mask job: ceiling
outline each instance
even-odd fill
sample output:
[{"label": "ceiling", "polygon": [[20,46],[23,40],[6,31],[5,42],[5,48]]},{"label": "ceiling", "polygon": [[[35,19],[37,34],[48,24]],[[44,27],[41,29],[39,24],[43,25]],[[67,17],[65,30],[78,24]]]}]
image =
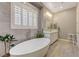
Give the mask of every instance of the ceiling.
[{"label": "ceiling", "polygon": [[42,2],[44,5],[54,13],[62,11],[66,9],[67,9],[71,8],[76,7],[77,3],[75,2]]},{"label": "ceiling", "polygon": [[42,8],[42,3],[38,2],[28,2],[40,9]]}]

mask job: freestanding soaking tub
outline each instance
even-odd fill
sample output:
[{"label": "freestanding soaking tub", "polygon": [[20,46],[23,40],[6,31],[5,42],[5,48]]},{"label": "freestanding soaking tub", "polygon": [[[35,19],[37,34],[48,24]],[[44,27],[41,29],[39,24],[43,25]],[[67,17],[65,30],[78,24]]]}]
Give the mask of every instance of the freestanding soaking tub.
[{"label": "freestanding soaking tub", "polygon": [[48,50],[50,42],[50,39],[46,38],[36,38],[38,39],[34,39],[23,42],[19,44],[18,44],[12,48],[10,50],[10,56],[13,57],[41,57],[45,56]]}]

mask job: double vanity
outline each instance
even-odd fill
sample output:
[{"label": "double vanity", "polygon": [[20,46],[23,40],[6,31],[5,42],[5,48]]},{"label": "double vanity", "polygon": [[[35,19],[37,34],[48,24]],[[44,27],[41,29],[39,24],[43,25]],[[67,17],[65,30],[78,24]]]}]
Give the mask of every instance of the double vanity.
[{"label": "double vanity", "polygon": [[54,30],[49,31],[51,30],[45,31],[44,32],[45,37],[50,39],[51,43],[50,41],[50,45],[54,43],[58,38],[58,29],[52,29]]}]

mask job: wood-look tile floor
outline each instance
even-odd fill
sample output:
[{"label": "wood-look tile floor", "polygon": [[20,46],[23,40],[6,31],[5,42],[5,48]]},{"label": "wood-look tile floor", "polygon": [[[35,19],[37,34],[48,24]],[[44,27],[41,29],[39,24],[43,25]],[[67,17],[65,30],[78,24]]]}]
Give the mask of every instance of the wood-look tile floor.
[{"label": "wood-look tile floor", "polygon": [[72,44],[71,41],[64,39],[60,39],[52,45],[50,47],[48,51],[47,57],[79,57],[79,47],[78,49],[77,45]]}]

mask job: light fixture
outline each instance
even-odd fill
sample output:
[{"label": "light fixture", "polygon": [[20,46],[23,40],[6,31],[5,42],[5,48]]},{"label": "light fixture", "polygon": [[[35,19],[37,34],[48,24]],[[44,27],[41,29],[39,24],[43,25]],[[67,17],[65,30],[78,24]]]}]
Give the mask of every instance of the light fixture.
[{"label": "light fixture", "polygon": [[51,16],[53,15],[48,12],[46,12],[46,15],[50,17],[53,17]]}]

